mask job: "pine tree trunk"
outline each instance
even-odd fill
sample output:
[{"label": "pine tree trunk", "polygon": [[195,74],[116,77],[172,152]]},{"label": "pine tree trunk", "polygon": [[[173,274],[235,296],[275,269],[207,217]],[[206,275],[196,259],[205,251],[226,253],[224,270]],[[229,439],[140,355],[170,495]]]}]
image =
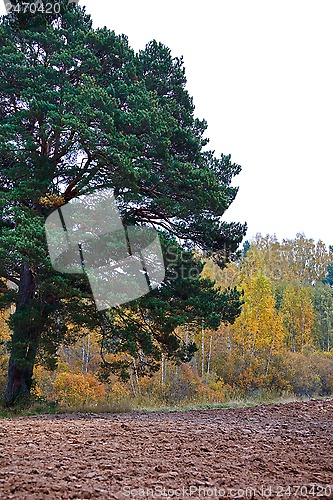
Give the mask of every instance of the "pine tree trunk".
[{"label": "pine tree trunk", "polygon": [[29,267],[28,263],[23,263],[16,305],[16,309],[12,317],[13,323],[13,332],[11,340],[11,349],[4,400],[7,406],[13,405],[21,400],[29,398],[32,384],[33,371],[41,329],[41,325],[40,321],[36,321],[37,318],[33,317],[31,303],[34,297],[35,285],[33,275]]}]

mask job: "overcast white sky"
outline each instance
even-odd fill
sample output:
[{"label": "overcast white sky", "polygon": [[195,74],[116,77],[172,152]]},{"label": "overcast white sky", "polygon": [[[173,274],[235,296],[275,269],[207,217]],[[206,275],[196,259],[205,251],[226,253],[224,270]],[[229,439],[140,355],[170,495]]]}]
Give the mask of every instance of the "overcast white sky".
[{"label": "overcast white sky", "polygon": [[126,33],[133,49],[140,50],[150,40],[154,38],[170,47],[174,56],[184,56],[189,92],[193,96],[197,116],[207,120],[211,148],[220,153],[231,154],[233,161],[242,165],[243,171],[233,182],[240,187],[237,198],[226,214],[226,219],[248,223],[247,239],[258,233],[276,233],[279,238],[295,236],[297,232],[304,232],[306,236],[333,244],[332,190],[333,168],[332,140],[333,100],[333,67],[332,63],[333,33],[332,25],[333,11],[333,0],[209,0],[198,2],[191,0],[169,0],[163,3],[152,0],[132,0],[108,2],[104,0],[79,0],[93,19],[95,27],[105,25],[117,33]]}]

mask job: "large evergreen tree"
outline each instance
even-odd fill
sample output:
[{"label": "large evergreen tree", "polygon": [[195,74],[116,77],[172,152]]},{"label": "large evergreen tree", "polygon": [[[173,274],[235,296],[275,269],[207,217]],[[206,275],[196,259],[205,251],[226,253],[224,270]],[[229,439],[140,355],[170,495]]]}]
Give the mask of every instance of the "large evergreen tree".
[{"label": "large evergreen tree", "polygon": [[[211,250],[229,257],[235,253],[246,229],[241,224],[221,222],[221,218],[236,196],[237,189],[230,186],[232,178],[241,170],[226,155],[216,158],[212,152],[204,150],[206,123],[195,118],[193,102],[185,88],[186,81],[182,59],[172,57],[168,48],[154,41],[137,54],[129,47],[126,36],[118,36],[107,28],[93,29],[90,17],[78,6],[61,1],[61,13],[55,14],[14,12],[0,19],[0,276],[17,287],[7,288],[1,296],[1,308],[13,303],[17,306],[9,321],[12,331],[10,362],[5,400],[9,405],[20,396],[29,396],[36,355],[52,360],[57,347],[67,334],[67,324],[93,326],[101,320],[94,307],[85,277],[60,274],[52,269],[45,242],[44,220],[51,211],[78,196],[106,186],[113,189],[125,225],[150,225],[164,234],[164,250],[174,236],[187,249]],[[155,331],[145,329],[141,321],[119,322],[113,312],[104,316],[102,324],[111,345],[117,335],[123,350],[146,352],[158,360],[158,345],[167,347],[169,351],[179,351],[181,345],[175,341],[174,329],[183,322],[206,317],[210,325],[233,320],[239,312],[239,296],[232,290],[219,294],[210,282],[200,282],[189,274],[174,280],[167,278],[161,289],[131,305],[159,326]],[[167,326],[163,325],[164,315],[168,316]]]}]

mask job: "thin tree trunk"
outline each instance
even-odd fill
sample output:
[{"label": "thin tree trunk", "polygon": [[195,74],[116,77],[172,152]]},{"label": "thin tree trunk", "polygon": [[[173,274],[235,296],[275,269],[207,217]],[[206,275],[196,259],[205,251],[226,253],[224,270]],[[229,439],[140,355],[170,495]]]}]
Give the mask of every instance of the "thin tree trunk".
[{"label": "thin tree trunk", "polygon": [[205,344],[204,327],[202,322],[202,326],[201,345],[201,374],[202,378],[204,377],[204,373],[205,357]]},{"label": "thin tree trunk", "polygon": [[85,367],[86,355],[85,346],[83,342],[82,351],[82,357],[81,368],[81,372],[84,373],[85,371]]},{"label": "thin tree trunk", "polygon": [[137,367],[135,359],[133,359],[133,364],[134,368],[135,378],[139,394],[140,392],[141,394],[141,389],[140,387],[138,374]]},{"label": "thin tree trunk", "polygon": [[16,305],[16,309],[12,316],[13,324],[13,332],[11,340],[11,353],[9,363],[4,399],[7,406],[13,405],[20,400],[29,398],[32,384],[33,370],[40,336],[42,329],[42,317],[37,317],[37,309],[32,307],[32,301],[34,297],[35,285],[33,275],[27,262],[22,265],[22,269]]},{"label": "thin tree trunk", "polygon": [[327,351],[329,352],[331,347],[330,344],[331,325],[331,323],[329,314],[328,312],[327,319],[328,317],[327,324],[328,322],[327,335]]},{"label": "thin tree trunk", "polygon": [[214,336],[210,335],[209,350],[207,362],[207,375],[211,374],[210,373],[211,360],[212,354],[212,341],[213,337]]},{"label": "thin tree trunk", "polygon": [[165,357],[164,352],[162,352],[161,357],[161,385],[164,386],[165,384]]},{"label": "thin tree trunk", "polygon": [[231,340],[230,333],[230,329],[228,326],[227,335],[227,348],[229,354],[231,351]]},{"label": "thin tree trunk", "polygon": [[[199,372],[198,364],[198,360],[197,351],[196,351],[193,356],[192,360],[190,360],[191,365],[194,367],[197,372]],[[193,330],[191,330],[190,339],[190,340],[192,344],[195,340],[195,335]]]},{"label": "thin tree trunk", "polygon": [[85,372],[87,373],[89,368],[90,356],[90,331],[87,336],[87,345],[85,361]]},{"label": "thin tree trunk", "polygon": [[137,397],[137,394],[135,389],[135,385],[134,385],[132,373],[130,375],[130,381],[134,397]]}]

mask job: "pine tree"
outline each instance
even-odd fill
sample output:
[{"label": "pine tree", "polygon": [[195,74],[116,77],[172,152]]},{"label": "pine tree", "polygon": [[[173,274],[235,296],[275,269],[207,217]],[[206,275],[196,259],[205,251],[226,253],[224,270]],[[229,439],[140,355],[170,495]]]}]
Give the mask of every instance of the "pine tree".
[{"label": "pine tree", "polygon": [[[52,269],[45,242],[44,220],[52,211],[80,195],[90,193],[99,188],[113,188],[124,225],[149,225],[164,233],[178,237],[187,248],[207,249],[229,255],[235,252],[245,232],[245,227],[237,223],[221,223],[221,217],[235,198],[238,189],[230,186],[233,178],[241,168],[231,162],[230,156],[215,157],[212,152],[202,150],[208,141],[202,137],[208,124],[195,118],[193,102],[185,88],[186,78],[182,59],[172,57],[168,48],[154,41],[137,54],[131,49],[125,36],[118,36],[107,28],[93,29],[91,19],[82,8],[62,0],[60,14],[14,13],[1,18],[0,28],[0,276],[17,286],[16,290],[7,288],[1,297],[1,307],[15,303],[16,309],[9,321],[13,332],[10,345],[11,351],[5,400],[9,405],[20,396],[29,396],[35,360],[38,354],[52,365],[58,344],[68,335],[67,324],[90,328],[101,322],[93,304],[86,278],[57,273]],[[227,301],[222,312],[217,291],[210,299],[217,300],[216,313],[220,320],[237,315],[237,304],[228,312]],[[173,292],[181,294],[181,286],[169,283],[155,294],[166,292],[172,318]],[[161,311],[148,301],[158,300],[155,296],[145,299],[149,313],[158,324],[162,321]],[[148,335],[135,339],[149,352],[151,340]],[[158,339],[169,343],[171,325]],[[193,285],[192,292],[201,295],[201,285]],[[192,309],[198,305],[193,303],[186,306]],[[172,327],[180,321],[170,320]],[[130,336],[128,324],[124,332]]]}]

